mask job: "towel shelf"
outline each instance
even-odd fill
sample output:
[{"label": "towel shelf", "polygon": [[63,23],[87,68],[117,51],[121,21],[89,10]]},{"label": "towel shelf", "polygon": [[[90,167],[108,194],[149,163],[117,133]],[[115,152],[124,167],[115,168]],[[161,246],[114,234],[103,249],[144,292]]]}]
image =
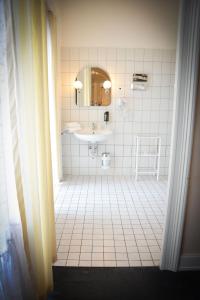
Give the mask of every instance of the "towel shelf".
[{"label": "towel shelf", "polygon": [[[155,175],[158,181],[159,180],[160,164],[161,144],[161,138],[158,136],[149,136],[151,137],[145,136],[137,136],[136,139],[136,165],[135,176],[135,180],[138,180],[138,176],[141,175]],[[146,158],[146,157],[150,158],[151,157],[155,159],[154,166],[152,170],[141,170],[140,163],[140,158]],[[143,146],[148,148],[152,147],[154,148],[154,152],[142,152],[141,149]],[[149,139],[149,144],[148,142]]]}]

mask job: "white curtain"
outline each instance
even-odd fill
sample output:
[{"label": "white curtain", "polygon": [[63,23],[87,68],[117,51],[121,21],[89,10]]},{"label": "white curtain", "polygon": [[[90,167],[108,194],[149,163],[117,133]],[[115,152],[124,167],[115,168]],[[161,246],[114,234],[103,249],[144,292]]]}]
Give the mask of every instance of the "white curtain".
[{"label": "white curtain", "polygon": [[61,123],[59,109],[60,105],[59,100],[59,94],[58,89],[59,91],[58,70],[58,54],[59,48],[58,50],[57,33],[57,24],[55,15],[50,11],[48,11],[47,24],[47,43],[48,65],[48,81],[49,83],[48,87],[49,95],[49,107],[50,123],[51,145],[52,162],[54,186],[57,186],[57,183],[61,180],[63,176],[62,171],[62,167],[61,156],[62,158],[61,149],[61,134],[60,136],[61,128]]},{"label": "white curtain", "polygon": [[[0,92],[1,90],[0,97],[0,300],[17,300],[28,299],[32,300],[36,299],[35,288],[32,281],[27,258],[25,253],[21,223],[15,183],[14,168],[17,161],[13,159],[14,157],[12,151],[12,134],[16,134],[14,125],[13,127],[9,117],[12,115],[15,120],[15,106],[10,106],[9,97],[14,97],[15,91],[15,84],[12,75],[15,69],[12,50],[9,46],[12,41],[13,35],[11,34],[12,24],[10,18],[6,20],[10,7],[8,2],[6,7],[5,2],[0,0]],[[15,145],[15,150],[17,153],[17,145]]]},{"label": "white curtain", "polygon": [[46,299],[48,292],[53,289],[52,272],[52,263],[56,257],[55,230],[53,198],[53,189],[50,134],[48,84],[47,34],[46,28],[47,20],[45,0],[0,0],[0,59],[1,65],[0,78],[1,123],[0,121],[1,136],[0,169],[2,181],[0,181],[0,250],[1,260],[0,269],[1,275],[0,284],[1,299],[28,299]]}]

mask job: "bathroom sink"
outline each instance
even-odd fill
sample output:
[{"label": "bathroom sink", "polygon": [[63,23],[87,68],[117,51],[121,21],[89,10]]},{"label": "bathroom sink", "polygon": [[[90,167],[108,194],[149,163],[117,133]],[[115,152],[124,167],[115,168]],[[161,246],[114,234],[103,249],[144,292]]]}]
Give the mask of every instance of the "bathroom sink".
[{"label": "bathroom sink", "polygon": [[89,128],[83,128],[85,129],[81,129],[74,132],[75,137],[79,139],[80,140],[92,143],[96,143],[105,141],[106,140],[112,135],[112,131],[108,129],[97,129],[93,130]]}]

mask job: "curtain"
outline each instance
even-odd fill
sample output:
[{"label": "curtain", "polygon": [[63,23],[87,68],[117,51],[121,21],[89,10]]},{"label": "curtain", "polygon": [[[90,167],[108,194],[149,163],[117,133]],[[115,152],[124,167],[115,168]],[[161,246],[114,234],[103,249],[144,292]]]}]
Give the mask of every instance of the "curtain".
[{"label": "curtain", "polygon": [[[18,203],[15,182],[14,165],[17,165],[18,160],[13,159],[17,157],[18,149],[17,144],[12,150],[12,135],[16,134],[15,117],[15,105],[11,105],[11,98],[15,100],[14,70],[13,51],[11,44],[13,37],[11,20],[8,13],[10,10],[9,2],[5,6],[5,1],[0,0],[0,300],[10,300],[14,299],[19,300],[28,299],[32,300],[36,299],[35,288],[30,276],[30,270],[24,248],[24,243],[22,237],[22,228],[19,216],[19,207]],[[12,114],[12,123],[10,118]],[[20,180],[18,184],[20,187]]]},{"label": "curtain", "polygon": [[14,225],[10,226],[10,233],[11,235],[9,240],[8,238],[6,242],[7,244],[7,248],[0,256],[0,300],[24,300],[26,299],[33,300],[37,299],[37,293],[35,289],[34,283],[32,282],[31,277],[29,266],[27,262],[26,257],[23,246],[23,242],[21,232],[21,225]]},{"label": "curtain", "polygon": [[[52,290],[52,263],[56,257],[55,228],[53,198],[53,189],[50,134],[48,86],[47,47],[47,39],[46,24],[47,18],[44,0],[0,0],[4,4],[6,25],[7,47],[6,46],[7,64],[7,77],[8,87],[7,92],[3,95],[8,107],[9,128],[6,129],[10,131],[9,150],[6,156],[10,155],[12,162],[7,170],[7,188],[11,183],[13,192],[8,192],[9,223],[20,223],[23,251],[27,260],[27,266],[28,274],[32,276],[36,293],[36,299],[46,299],[48,292]],[[32,299],[27,297],[22,299]]]},{"label": "curtain", "polygon": [[56,18],[51,11],[48,11],[47,26],[47,36],[48,70],[49,92],[49,101],[50,123],[51,143],[53,175],[54,186],[57,186],[58,181],[62,179],[61,146],[61,134],[60,136],[61,128],[61,123],[59,111],[59,97],[58,92],[59,88],[58,73],[58,65],[57,60],[58,60],[57,25]]},{"label": "curtain", "polygon": [[43,0],[16,0],[12,2],[13,6],[13,13],[15,25],[16,54],[18,86],[18,107],[21,163],[22,180],[25,203],[25,211],[21,210],[21,219],[28,233],[28,237],[24,239],[26,247],[35,276],[35,280],[40,297],[46,297],[46,292],[52,288],[52,274],[51,265],[56,256],[55,239],[52,174],[49,115],[48,90],[47,47],[46,30],[46,8]]}]

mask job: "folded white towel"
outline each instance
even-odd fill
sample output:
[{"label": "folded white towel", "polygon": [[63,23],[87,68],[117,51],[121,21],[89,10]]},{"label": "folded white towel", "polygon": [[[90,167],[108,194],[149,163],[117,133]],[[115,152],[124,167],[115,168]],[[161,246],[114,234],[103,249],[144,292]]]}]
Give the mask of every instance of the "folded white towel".
[{"label": "folded white towel", "polygon": [[81,125],[77,122],[69,122],[65,123],[62,130],[62,134],[67,132],[71,133],[79,129],[81,129]]}]

